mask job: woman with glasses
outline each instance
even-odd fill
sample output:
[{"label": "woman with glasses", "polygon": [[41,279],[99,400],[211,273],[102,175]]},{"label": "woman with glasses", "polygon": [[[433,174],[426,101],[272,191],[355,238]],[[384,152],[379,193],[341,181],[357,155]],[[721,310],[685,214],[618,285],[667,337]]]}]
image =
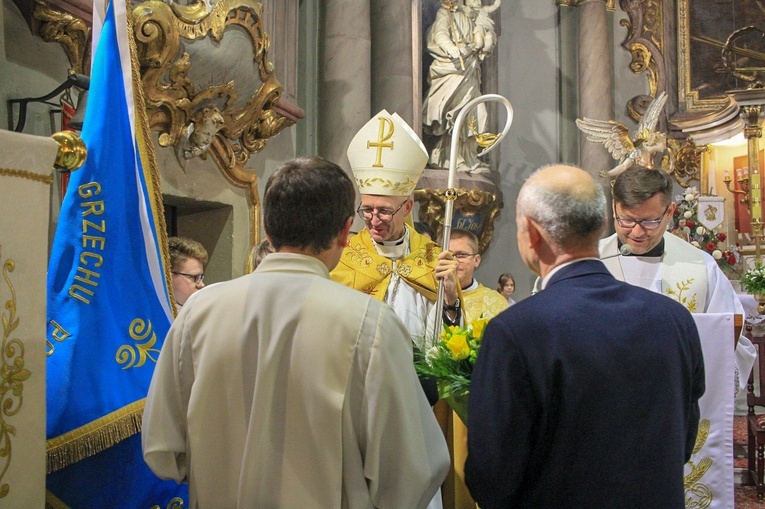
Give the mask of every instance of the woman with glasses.
[{"label": "woman with glasses", "polygon": [[203,245],[195,240],[183,237],[169,237],[169,249],[172,279],[172,288],[176,306],[179,310],[193,293],[204,287],[204,266],[208,260],[208,254]]}]

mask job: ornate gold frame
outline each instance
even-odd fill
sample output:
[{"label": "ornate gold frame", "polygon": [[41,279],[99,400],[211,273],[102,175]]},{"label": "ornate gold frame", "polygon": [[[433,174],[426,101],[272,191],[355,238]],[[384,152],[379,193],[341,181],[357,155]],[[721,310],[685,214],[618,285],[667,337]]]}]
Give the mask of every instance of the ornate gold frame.
[{"label": "ornate gold frame", "polygon": [[678,30],[678,99],[680,104],[684,104],[686,111],[692,112],[697,111],[706,111],[724,108],[731,101],[726,97],[711,99],[700,99],[697,91],[691,89],[690,31],[689,22],[689,10],[690,0],[678,0],[677,22]]}]

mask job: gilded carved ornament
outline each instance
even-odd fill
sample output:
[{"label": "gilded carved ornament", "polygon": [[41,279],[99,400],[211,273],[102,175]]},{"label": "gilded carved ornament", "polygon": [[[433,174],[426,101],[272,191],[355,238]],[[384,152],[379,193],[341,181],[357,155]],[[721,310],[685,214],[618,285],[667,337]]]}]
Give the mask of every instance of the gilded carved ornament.
[{"label": "gilded carved ornament", "polygon": [[620,7],[629,15],[629,20],[625,19],[620,20],[620,25],[627,28],[627,35],[621,45],[631,54],[630,70],[636,74],[647,73],[649,89],[649,97],[643,96],[636,96],[628,102],[627,109],[632,119],[638,122],[648,103],[656,97],[658,93],[665,90],[664,82],[666,73],[663,51],[664,47],[663,32],[664,27],[663,10],[662,0],[620,0]]},{"label": "gilded carved ornament", "polygon": [[41,22],[38,32],[41,38],[47,42],[57,42],[62,46],[71,66],[71,72],[90,75],[91,41],[91,29],[85,21],[70,14],[63,12],[40,0],[36,0],[32,17]]},{"label": "gilded carved ornament", "polygon": [[604,3],[609,11],[615,11],[615,0],[555,0],[555,4],[558,6],[571,7],[577,7],[582,4],[587,3],[597,2]]},{"label": "gilded carved ornament", "polygon": [[[251,241],[256,243],[260,228],[259,202],[256,173],[244,167],[251,154],[261,151],[269,140],[301,118],[302,112],[289,112],[281,102],[282,88],[268,59],[270,40],[262,25],[262,4],[253,0],[219,0],[208,13],[201,2],[186,6],[151,0],[138,5],[133,11],[133,22],[151,130],[159,132],[159,145],[173,148],[180,165],[185,168],[185,161],[194,157],[206,158],[209,154],[230,182],[246,189],[250,206]],[[193,80],[194,70],[203,68],[203,64],[192,59],[186,47],[207,42],[218,51],[227,30],[235,28],[246,34],[249,46],[245,49],[251,52],[254,72],[250,75],[256,84],[229,79],[218,83],[209,83],[215,76],[209,76],[206,82]],[[255,91],[248,95],[247,86]]]},{"label": "gilded carved ornament", "polygon": [[691,137],[685,140],[668,139],[667,154],[665,154],[662,161],[662,169],[673,175],[675,179],[682,187],[687,188],[693,180],[699,181],[701,177],[701,168],[702,154],[709,149],[707,145],[697,146]]},{"label": "gilded carved ornament", "polygon": [[[479,239],[479,252],[483,254],[487,250],[494,231],[494,222],[503,205],[496,194],[479,189],[467,189],[446,190],[440,189],[415,189],[414,198],[420,205],[418,216],[420,220],[425,222],[433,227],[437,237],[441,235],[443,229],[446,201],[454,199],[454,210],[464,217],[469,218],[474,217],[478,219],[474,222],[482,225],[482,231],[473,231]],[[458,224],[456,228],[470,229]]]}]

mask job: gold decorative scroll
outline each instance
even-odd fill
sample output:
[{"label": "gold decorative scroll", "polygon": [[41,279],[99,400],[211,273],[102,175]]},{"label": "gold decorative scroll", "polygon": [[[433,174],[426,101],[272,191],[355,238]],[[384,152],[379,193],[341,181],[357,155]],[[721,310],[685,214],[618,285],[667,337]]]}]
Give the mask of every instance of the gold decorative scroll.
[{"label": "gold decorative scroll", "polygon": [[[187,6],[151,0],[138,5],[133,11],[134,29],[151,129],[159,132],[159,144],[165,147],[174,146],[177,150],[189,142],[189,128],[196,125],[196,133],[200,133],[200,125],[207,128],[205,132],[207,143],[191,139],[192,145],[185,157],[205,157],[210,154],[225,176],[236,186],[246,188],[250,209],[252,243],[256,243],[260,228],[257,178],[254,172],[244,167],[251,154],[261,151],[270,139],[296,121],[284,115],[279,105],[282,88],[268,59],[270,40],[262,25],[262,4],[253,0],[219,0],[208,14],[201,1]],[[250,97],[240,97],[241,84],[234,80],[218,83],[194,83],[189,72],[196,64],[182,48],[182,40],[199,41],[208,37],[217,44],[222,40],[228,29],[242,30],[249,37],[256,72],[254,78],[259,79],[260,85]],[[212,121],[206,123],[199,121],[204,111]]]},{"label": "gold decorative scroll", "polygon": [[[647,73],[650,97],[655,98],[657,94],[665,90],[664,84],[666,73],[663,51],[665,46],[663,32],[664,27],[663,4],[661,0],[646,0],[634,1],[620,0],[620,7],[629,15],[629,20],[625,19],[620,20],[620,25],[626,27],[628,31],[626,38],[621,44],[632,56],[630,68],[634,74]],[[645,96],[638,96],[631,99],[626,107],[633,120],[638,121],[643,114],[638,104],[645,101]]]},{"label": "gold decorative scroll", "polygon": [[673,175],[675,179],[681,186],[685,188],[689,187],[691,181],[700,181],[701,163],[702,154],[708,149],[707,145],[697,146],[692,139],[680,140],[668,139],[667,149],[670,155],[664,157],[662,164],[662,168]]},{"label": "gold decorative scroll", "polygon": [[69,61],[72,72],[90,75],[91,43],[91,28],[85,21],[70,14],[61,11],[40,0],[35,0],[35,7],[33,13],[33,17],[42,23],[39,28],[39,34],[45,42],[57,42],[62,46]]}]

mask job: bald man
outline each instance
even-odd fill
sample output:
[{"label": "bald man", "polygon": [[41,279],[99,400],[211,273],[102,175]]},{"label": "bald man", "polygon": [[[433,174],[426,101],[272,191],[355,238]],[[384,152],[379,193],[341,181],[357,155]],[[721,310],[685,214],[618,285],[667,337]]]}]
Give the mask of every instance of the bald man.
[{"label": "bald man", "polygon": [[598,241],[605,226],[606,200],[601,187],[585,171],[565,165],[538,169],[522,187],[517,202],[518,251],[529,269],[542,278],[542,291],[509,308],[489,322],[473,374],[469,403],[468,454],[465,483],[481,509],[520,507],[571,508],[609,508],[626,506],[684,508],[683,465],[690,457],[697,433],[699,414],[698,400],[704,392],[704,368],[700,341],[693,318],[683,306],[665,296],[616,280],[598,258]]}]

